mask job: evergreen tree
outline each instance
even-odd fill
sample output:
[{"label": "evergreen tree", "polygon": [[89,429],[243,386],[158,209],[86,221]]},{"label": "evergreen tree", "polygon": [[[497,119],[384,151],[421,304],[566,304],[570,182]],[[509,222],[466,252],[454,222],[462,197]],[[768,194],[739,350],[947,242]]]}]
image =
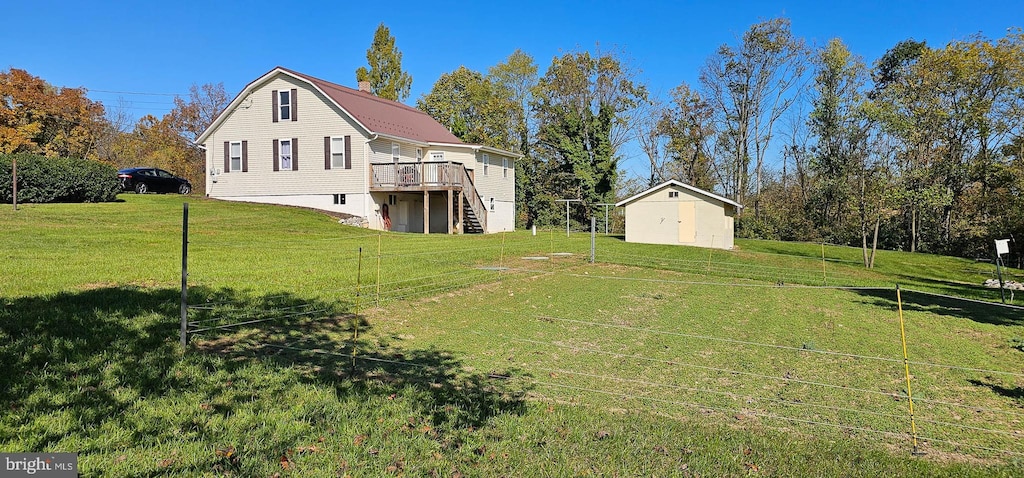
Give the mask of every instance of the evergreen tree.
[{"label": "evergreen tree", "polygon": [[401,68],[402,54],[395,45],[395,39],[390,33],[388,28],[382,22],[376,30],[371,46],[367,51],[367,60],[370,68],[360,67],[356,70],[357,81],[369,81],[372,93],[379,97],[397,101],[403,101],[408,98],[413,78]]}]

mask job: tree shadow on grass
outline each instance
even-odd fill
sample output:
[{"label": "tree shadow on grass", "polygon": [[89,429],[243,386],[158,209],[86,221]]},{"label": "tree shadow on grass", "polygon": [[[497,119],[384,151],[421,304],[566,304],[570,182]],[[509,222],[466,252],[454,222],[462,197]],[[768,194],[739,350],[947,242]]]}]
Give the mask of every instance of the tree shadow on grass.
[{"label": "tree shadow on grass", "polygon": [[175,346],[176,323],[167,319],[177,307],[178,291],[171,289],[148,289],[126,286],[102,288],[44,296],[0,299],[0,361],[6,370],[0,376],[0,400],[8,409],[0,435],[3,443],[18,438],[30,449],[41,451],[62,438],[63,433],[35,422],[38,417],[60,413],[73,419],[76,424],[68,433],[82,431],[121,411],[127,406],[121,392],[142,397],[161,393],[174,383],[165,373],[181,355]]},{"label": "tree shadow on grass", "polygon": [[969,379],[968,382],[975,386],[988,388],[998,395],[1012,399],[1020,403],[1024,404],[1024,388],[1020,387],[1009,388],[1005,387],[1000,384],[989,381],[983,381],[975,379]]},{"label": "tree shadow on grass", "polygon": [[[1024,325],[1024,311],[994,303],[990,304],[967,300],[946,297],[906,290],[901,290],[902,307],[904,311],[925,312],[936,315],[971,320],[976,322],[997,325]],[[898,308],[897,298],[895,290],[877,289],[854,289],[853,291],[869,299],[864,302],[894,311]]]},{"label": "tree shadow on grass", "polygon": [[[357,343],[359,359],[355,368],[350,368],[351,358],[312,350],[336,350],[353,323],[345,313],[352,304],[309,301],[286,293],[253,296],[237,290],[192,288],[189,297],[198,302],[233,302],[240,310],[253,311],[272,305],[277,308],[302,307],[323,311],[326,318],[287,318],[250,325],[250,330],[220,329],[207,332],[216,336],[196,343],[199,350],[213,353],[184,353],[178,344],[180,290],[118,286],[41,296],[10,298],[0,297],[0,363],[5,369],[0,375],[0,403],[4,409],[0,422],[0,443],[28,451],[50,450],[65,438],[76,437],[75,443],[96,443],[105,423],[118,421],[147,401],[195,393],[222,394],[221,388],[174,373],[183,361],[231,373],[254,364],[286,374],[297,373],[308,383],[333,387],[339,395],[394,393],[404,387],[414,387],[422,399],[417,405],[436,420],[456,426],[478,426],[499,413],[520,413],[524,408],[522,394],[509,387],[509,381],[469,372],[453,354],[442,350],[412,350],[375,346],[366,340]],[[142,436],[140,440],[175,440],[172,436]],[[82,453],[110,451],[83,447]],[[152,434],[170,433],[174,430],[155,430]],[[125,421],[123,427],[137,426]]]},{"label": "tree shadow on grass", "polygon": [[[399,337],[380,338],[371,336],[372,326],[363,316],[344,314],[323,318],[316,318],[246,330],[210,340],[197,340],[195,346],[201,351],[222,356],[235,363],[253,360],[296,371],[305,382],[332,386],[338,395],[365,395],[390,396],[411,388],[417,397],[413,406],[425,417],[429,417],[435,427],[458,428],[480,428],[493,417],[505,414],[521,414],[526,411],[524,397],[529,385],[525,374],[511,369],[479,373],[471,370],[453,353],[439,349],[410,349],[390,344],[401,341]],[[360,338],[353,338],[356,327]]]},{"label": "tree shadow on grass", "polygon": [[[898,282],[908,288],[913,289],[918,285],[926,287],[930,290],[947,295],[962,297],[978,300],[983,300],[992,301],[999,300],[999,289],[989,288],[979,284],[971,284],[948,280],[929,278],[917,276],[901,275],[896,275],[901,280]],[[1008,290],[1006,296],[1009,300],[1010,294]]]}]

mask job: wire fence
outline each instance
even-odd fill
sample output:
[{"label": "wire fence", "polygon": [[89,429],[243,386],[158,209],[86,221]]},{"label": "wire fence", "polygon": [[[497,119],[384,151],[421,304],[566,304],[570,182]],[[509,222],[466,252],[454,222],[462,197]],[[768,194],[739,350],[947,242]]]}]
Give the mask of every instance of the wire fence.
[{"label": "wire fence", "polygon": [[[329,317],[352,313],[359,314],[368,308],[385,306],[393,302],[429,297],[491,283],[519,275],[545,273],[581,264],[586,258],[586,241],[577,235],[568,237],[552,227],[532,235],[503,233],[489,236],[452,236],[447,244],[426,235],[345,230],[339,237],[306,236],[288,239],[252,237],[248,242],[222,243],[214,235],[201,230],[184,231],[184,245],[193,252],[186,262],[187,289],[183,291],[182,344],[197,334],[209,338],[240,328],[270,322]],[[222,259],[223,256],[246,258],[241,264]],[[238,284],[232,288],[223,284]]]},{"label": "wire fence", "polygon": [[[566,296],[548,299],[580,302],[572,314],[524,312],[522,307],[476,311],[479,327],[454,331],[471,337],[497,361],[516,364],[517,375],[490,374],[493,380],[523,379],[533,385],[533,398],[613,409],[632,407],[683,420],[698,417],[803,434],[836,436],[929,453],[1002,460],[1024,457],[1020,439],[1024,434],[1023,373],[1018,369],[986,366],[985,357],[948,361],[898,355],[899,335],[890,331],[880,340],[872,331],[850,325],[854,337],[873,337],[865,347],[820,347],[814,343],[831,343],[829,336],[812,335],[802,344],[774,342],[752,321],[740,332],[735,326],[705,327],[697,323],[722,321],[715,311],[683,306],[683,298],[706,294],[721,302],[713,290],[756,290],[759,297],[785,293],[809,303],[799,314],[820,316],[820,325],[861,320],[830,304],[841,293],[878,306],[890,326],[906,306],[882,276],[823,260],[771,265],[745,263],[727,252],[688,251],[689,256],[646,254],[612,241],[593,248],[590,236],[552,229],[531,233],[435,238],[409,234],[367,233],[279,242],[254,238],[249,243],[223,245],[198,233],[187,239],[195,252],[188,274],[185,335],[210,339],[245,328],[327,318],[358,319],[370,309],[419,299],[448,300],[453,310],[459,309],[458,294],[471,294],[473,289],[502,281],[522,296],[543,285],[559,284]],[[266,342],[262,345],[303,354],[349,358],[367,367],[420,365],[400,360],[382,360],[367,343],[358,341],[358,325],[349,340],[339,340],[336,349]],[[596,296],[620,290],[663,293],[679,299],[654,306],[661,320],[649,320],[652,312],[620,297],[623,307],[611,313],[597,305]],[[951,301],[961,308],[999,306],[929,291],[906,292]],[[907,340],[913,352],[925,326],[916,319],[929,311],[917,303]],[[250,261],[237,267],[210,257],[226,249],[246,251]],[[1012,317],[1024,308],[1009,306],[1000,311]],[[741,313],[730,313],[728,321],[743,318]],[[239,287],[226,289],[221,285],[236,282]]]}]

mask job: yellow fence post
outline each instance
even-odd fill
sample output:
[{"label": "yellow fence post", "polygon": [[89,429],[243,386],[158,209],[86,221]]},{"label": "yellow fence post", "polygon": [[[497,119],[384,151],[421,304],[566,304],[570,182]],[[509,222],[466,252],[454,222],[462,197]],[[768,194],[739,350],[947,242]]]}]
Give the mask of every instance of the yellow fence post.
[{"label": "yellow fence post", "polygon": [[911,379],[909,371],[909,363],[907,350],[905,330],[900,287],[896,284],[896,291],[900,323],[901,337],[903,350],[906,382],[913,443],[913,454],[918,454],[917,436],[911,388]]}]

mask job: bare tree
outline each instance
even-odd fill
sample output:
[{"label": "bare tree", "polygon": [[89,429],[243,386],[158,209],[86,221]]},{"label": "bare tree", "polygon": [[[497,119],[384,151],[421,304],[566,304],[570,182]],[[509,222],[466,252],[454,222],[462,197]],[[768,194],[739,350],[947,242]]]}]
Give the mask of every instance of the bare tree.
[{"label": "bare tree", "polygon": [[650,170],[648,186],[651,187],[665,180],[664,171],[664,163],[667,156],[663,153],[666,137],[661,128],[662,117],[666,114],[666,107],[659,99],[653,97],[648,101],[642,102],[635,112],[634,121],[634,134],[649,162]]},{"label": "bare tree", "polygon": [[772,137],[773,125],[792,103],[796,92],[803,88],[808,50],[803,40],[792,36],[789,19],[777,18],[754,24],[742,37],[739,46],[722,45],[706,63],[700,74],[700,81],[708,101],[715,110],[719,132],[718,150],[725,154],[730,178],[725,186],[737,201],[743,202],[749,189],[750,161],[754,161],[755,216],[760,213],[757,197],[760,193],[765,155]]},{"label": "bare tree", "polygon": [[715,131],[712,119],[714,111],[698,92],[693,90],[686,84],[682,83],[671,91],[672,105],[665,109],[659,124],[661,132],[667,137],[666,152],[667,157],[663,173],[703,189],[712,190],[717,182],[713,173],[712,151],[710,147]]}]

